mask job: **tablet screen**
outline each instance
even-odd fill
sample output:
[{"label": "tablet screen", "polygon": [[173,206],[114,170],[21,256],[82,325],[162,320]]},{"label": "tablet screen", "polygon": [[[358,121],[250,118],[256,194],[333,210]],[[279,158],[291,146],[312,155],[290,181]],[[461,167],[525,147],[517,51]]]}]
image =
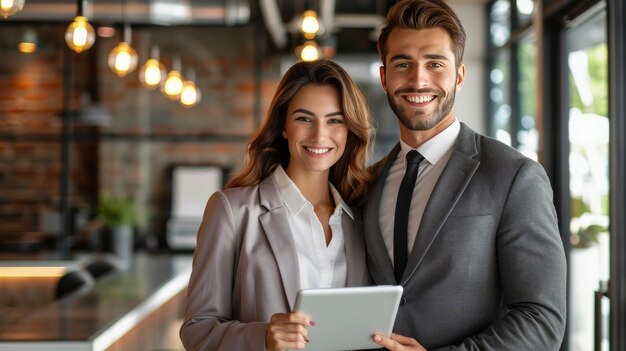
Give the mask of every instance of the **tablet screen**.
[{"label": "tablet screen", "polygon": [[294,311],[307,314],[316,324],[308,329],[308,336],[309,342],[304,349],[308,351],[350,350],[380,348],[372,339],[373,334],[390,335],[392,330],[403,289],[399,286],[375,286],[371,287],[338,288],[326,289],[306,289],[298,291]]}]

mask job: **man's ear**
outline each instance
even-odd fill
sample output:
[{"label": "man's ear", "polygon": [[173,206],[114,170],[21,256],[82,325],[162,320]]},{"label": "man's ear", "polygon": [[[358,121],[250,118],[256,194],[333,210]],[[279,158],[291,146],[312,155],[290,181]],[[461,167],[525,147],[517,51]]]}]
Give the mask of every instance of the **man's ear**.
[{"label": "man's ear", "polygon": [[385,94],[387,93],[387,89],[385,75],[385,66],[382,66],[382,64],[379,68],[379,72],[381,83],[381,85]]},{"label": "man's ear", "polygon": [[462,87],[464,82],[465,72],[465,68],[464,64],[461,64],[457,71],[456,91],[460,91]]}]

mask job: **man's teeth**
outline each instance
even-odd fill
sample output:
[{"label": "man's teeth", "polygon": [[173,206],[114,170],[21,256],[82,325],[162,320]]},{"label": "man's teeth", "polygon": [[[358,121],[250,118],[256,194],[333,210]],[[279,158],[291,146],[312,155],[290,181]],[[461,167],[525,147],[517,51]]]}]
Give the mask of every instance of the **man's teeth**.
[{"label": "man's teeth", "polygon": [[305,149],[309,152],[317,154],[323,154],[328,152],[329,150],[330,152],[330,148],[315,148],[305,147]]},{"label": "man's teeth", "polygon": [[407,96],[406,98],[409,102],[414,103],[423,103],[432,101],[434,98],[434,96]]}]

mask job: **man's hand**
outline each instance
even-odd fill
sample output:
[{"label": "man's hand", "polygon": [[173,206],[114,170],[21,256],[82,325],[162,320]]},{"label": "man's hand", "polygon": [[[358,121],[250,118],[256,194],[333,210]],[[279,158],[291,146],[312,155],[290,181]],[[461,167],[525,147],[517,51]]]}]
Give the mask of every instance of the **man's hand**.
[{"label": "man's hand", "polygon": [[272,315],[266,335],[266,351],[281,351],[289,349],[303,349],[308,342],[307,335],[307,328],[315,324],[306,316],[299,313],[277,313]]},{"label": "man's hand", "polygon": [[380,335],[374,335],[373,340],[378,344],[382,346],[391,351],[427,351],[424,347],[419,344],[415,339],[403,336],[398,334],[392,333],[390,338]]}]

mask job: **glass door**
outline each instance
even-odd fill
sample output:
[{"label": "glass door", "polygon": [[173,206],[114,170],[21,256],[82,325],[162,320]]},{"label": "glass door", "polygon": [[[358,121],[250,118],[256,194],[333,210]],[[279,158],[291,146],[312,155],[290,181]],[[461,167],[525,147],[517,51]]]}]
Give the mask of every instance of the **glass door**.
[{"label": "glass door", "polygon": [[567,92],[568,135],[569,145],[569,195],[571,203],[570,221],[569,282],[569,351],[609,350],[609,303],[608,299],[609,259],[609,225],[610,221],[609,196],[609,132],[608,73],[607,20],[605,4],[601,3],[571,21],[565,31],[565,37],[568,78],[563,91]]}]

